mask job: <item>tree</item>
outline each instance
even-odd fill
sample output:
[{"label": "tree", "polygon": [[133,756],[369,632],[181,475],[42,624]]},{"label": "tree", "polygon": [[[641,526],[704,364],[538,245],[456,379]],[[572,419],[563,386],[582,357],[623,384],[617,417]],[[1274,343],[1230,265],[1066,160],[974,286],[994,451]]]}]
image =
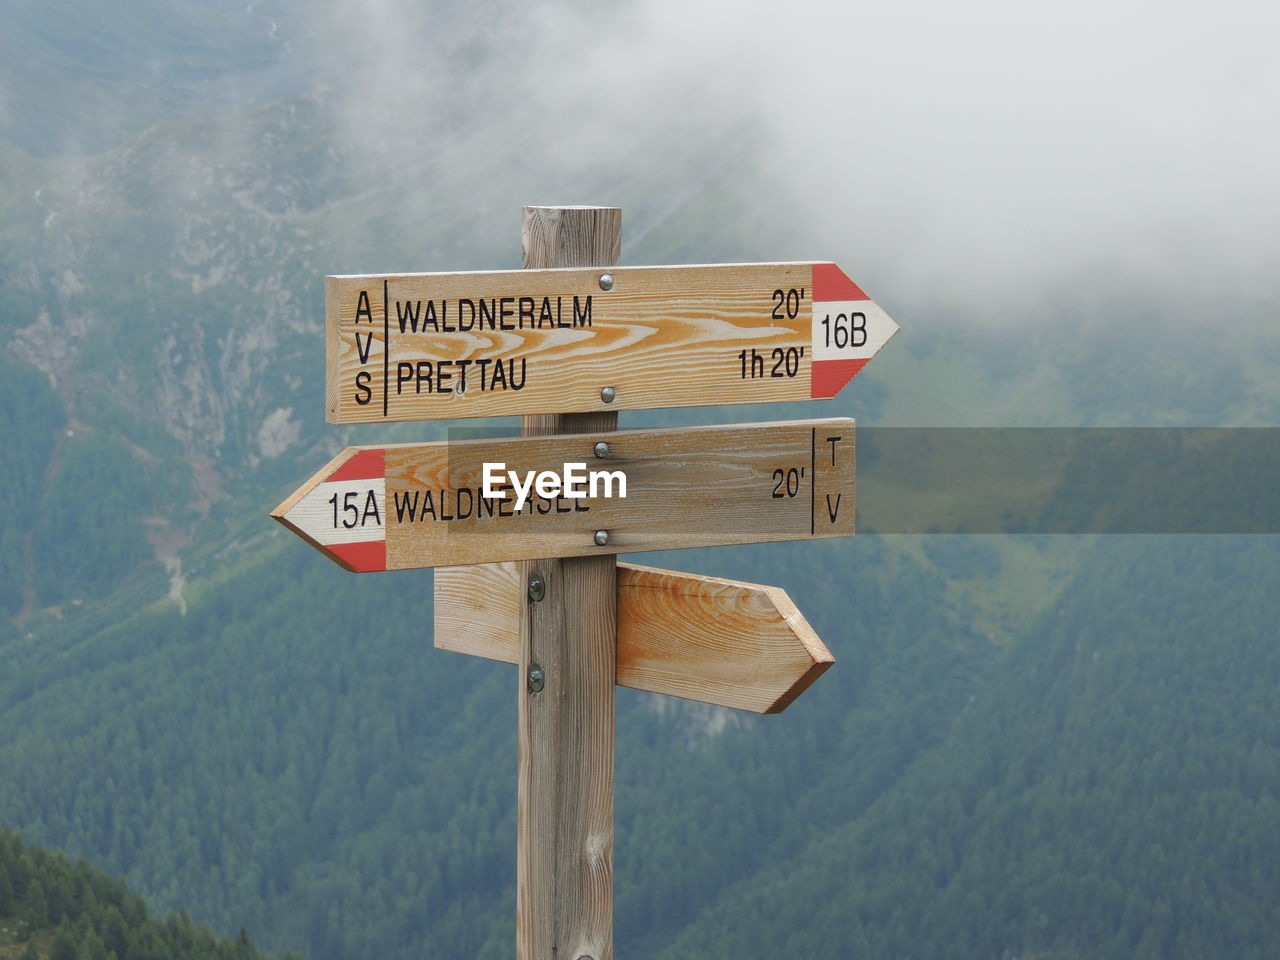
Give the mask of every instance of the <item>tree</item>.
[{"label": "tree", "polygon": [[81,947],[77,942],[69,929],[64,924],[57,931],[50,945],[49,960],[86,960]]},{"label": "tree", "polygon": [[13,885],[10,879],[8,870],[3,862],[0,862],[0,917],[7,917],[16,912],[17,905]]}]

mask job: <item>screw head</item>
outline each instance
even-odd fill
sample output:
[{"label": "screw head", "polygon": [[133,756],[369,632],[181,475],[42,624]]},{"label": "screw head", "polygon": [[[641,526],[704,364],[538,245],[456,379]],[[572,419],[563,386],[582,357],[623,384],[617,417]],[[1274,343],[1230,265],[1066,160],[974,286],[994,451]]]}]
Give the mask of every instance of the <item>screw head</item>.
[{"label": "screw head", "polygon": [[603,387],[600,395],[603,402],[607,404],[612,403],[616,396],[616,392],[614,388],[610,386]]},{"label": "screw head", "polygon": [[604,546],[609,542],[609,534],[607,530],[597,530],[594,535],[594,541],[597,545]]},{"label": "screw head", "polygon": [[607,291],[611,290],[614,286],[614,278],[612,274],[606,273],[600,276],[599,281],[599,285],[602,290]]},{"label": "screw head", "polygon": [[539,693],[544,689],[545,681],[545,676],[543,671],[540,666],[533,664],[528,671],[527,682],[529,691],[533,693]]},{"label": "screw head", "polygon": [[530,578],[528,585],[528,595],[530,600],[534,602],[539,602],[543,600],[545,596],[545,581],[540,573],[535,572]]},{"label": "screw head", "polygon": [[609,455],[610,451],[608,443],[601,440],[594,445],[594,453],[597,458],[605,458]]}]

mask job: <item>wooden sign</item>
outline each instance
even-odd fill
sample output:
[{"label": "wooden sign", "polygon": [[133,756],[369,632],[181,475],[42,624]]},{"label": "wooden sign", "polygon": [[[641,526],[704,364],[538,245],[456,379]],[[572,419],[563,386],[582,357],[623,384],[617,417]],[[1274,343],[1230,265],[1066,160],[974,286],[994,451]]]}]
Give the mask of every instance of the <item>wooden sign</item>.
[{"label": "wooden sign", "polygon": [[736,426],[631,431],[347,448],[272,512],[272,516],[351,571],[362,572],[854,535],[855,526],[855,421],[845,418]]},{"label": "wooden sign", "polygon": [[[834,662],[834,658],[782,589],[619,562],[617,577],[616,683],[621,686],[761,713],[780,713]],[[522,580],[515,562],[439,569],[435,576],[435,647],[516,664],[519,660]]]},{"label": "wooden sign", "polygon": [[893,320],[833,263],[626,267],[326,277],[327,419],[332,423],[356,423],[784,401],[834,397],[898,329]]},{"label": "wooden sign", "polygon": [[832,664],[833,658],[785,593],[777,588],[616,563],[618,553],[854,535],[855,529],[855,424],[850,418],[720,427],[616,431],[618,410],[832,398],[899,329],[839,267],[829,262],[619,268],[621,209],[577,206],[524,208],[522,228],[524,270],[326,277],[326,405],[328,422],[341,424],[521,415],[523,437],[347,448],[272,512],[273,517],[350,571],[436,568],[435,646],[519,664],[516,901],[516,960],[611,960],[614,731],[616,685],[764,713],[780,712]]}]

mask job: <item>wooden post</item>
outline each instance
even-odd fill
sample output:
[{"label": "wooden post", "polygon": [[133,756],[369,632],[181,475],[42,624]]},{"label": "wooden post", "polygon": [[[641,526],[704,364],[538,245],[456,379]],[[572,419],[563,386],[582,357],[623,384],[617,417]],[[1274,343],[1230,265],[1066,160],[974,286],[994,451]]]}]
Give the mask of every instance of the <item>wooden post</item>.
[{"label": "wooden post", "polygon": [[[572,559],[521,562],[522,604],[519,691],[519,735],[516,960],[612,960],[613,751],[614,747],[616,654],[616,556],[610,554]],[[621,209],[612,207],[525,207],[523,213],[523,262],[525,268],[614,266],[620,258]],[[521,434],[598,433],[617,430],[617,412],[523,416]],[[541,600],[531,599],[530,580],[536,576],[542,581]],[[532,671],[540,671],[541,680],[531,680]]]}]

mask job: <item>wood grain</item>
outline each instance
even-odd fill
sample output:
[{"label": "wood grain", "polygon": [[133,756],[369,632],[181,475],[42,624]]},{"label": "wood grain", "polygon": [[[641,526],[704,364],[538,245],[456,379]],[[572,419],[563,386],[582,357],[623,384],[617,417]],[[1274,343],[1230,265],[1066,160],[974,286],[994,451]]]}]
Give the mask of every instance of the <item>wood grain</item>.
[{"label": "wood grain", "polygon": [[[342,529],[344,515],[332,505],[334,488],[320,473],[308,483],[315,492],[289,498],[273,515],[325,550],[326,539],[385,539],[385,569],[391,570],[555,557],[582,556],[854,535],[856,519],[854,421],[847,417],[775,423],[605,432],[599,424],[583,423],[587,433],[348,448],[335,465],[381,453],[384,477],[349,481],[356,504],[380,499],[383,508],[352,532]],[[503,504],[481,499],[486,462],[502,464],[524,477],[529,471],[563,473],[566,463],[585,464],[585,470],[617,472],[625,477],[627,495],[607,497],[601,484],[594,498],[534,498],[517,514],[513,495]],[[593,537],[597,530],[608,531],[608,547],[599,547]],[[597,458],[594,447],[607,438],[609,453]]]},{"label": "wood grain", "polygon": [[[328,422],[347,423],[599,411],[811,399],[835,392],[815,392],[814,356],[858,358],[875,352],[898,328],[872,300],[860,301],[873,331],[873,344],[862,351],[846,338],[842,350],[820,351],[819,339],[830,336],[813,301],[814,277],[814,262],[609,268],[613,287],[601,289],[602,269],[560,269],[326,277],[326,407]],[[775,291],[805,293],[792,312],[775,297]],[[600,397],[605,385],[616,390],[612,403]],[[500,362],[504,372],[501,384],[492,376]],[[761,356],[757,365],[749,357],[753,349]],[[480,304],[491,311],[482,322]],[[584,323],[590,297],[590,326]],[[857,372],[850,368],[840,386]],[[532,311],[522,319],[521,305]]]},{"label": "wood grain", "polygon": [[[619,562],[617,586],[617,685],[760,713],[779,713],[835,662],[833,657],[783,589]],[[521,579],[515,563],[443,568],[435,573],[435,647],[509,663],[519,663],[520,641]]]},{"label": "wood grain", "polygon": [[[520,563],[520,663],[516,960],[612,960],[614,754],[616,649],[616,556],[596,548],[595,555]],[[620,251],[621,211],[614,208],[525,208],[521,225],[525,267],[615,265]],[[558,416],[525,416],[521,428],[526,437],[575,433],[597,434],[617,429],[616,411]],[[532,603],[526,584],[536,571],[545,583],[545,598]],[[545,688],[532,693],[526,680],[535,664],[545,675]]]}]

